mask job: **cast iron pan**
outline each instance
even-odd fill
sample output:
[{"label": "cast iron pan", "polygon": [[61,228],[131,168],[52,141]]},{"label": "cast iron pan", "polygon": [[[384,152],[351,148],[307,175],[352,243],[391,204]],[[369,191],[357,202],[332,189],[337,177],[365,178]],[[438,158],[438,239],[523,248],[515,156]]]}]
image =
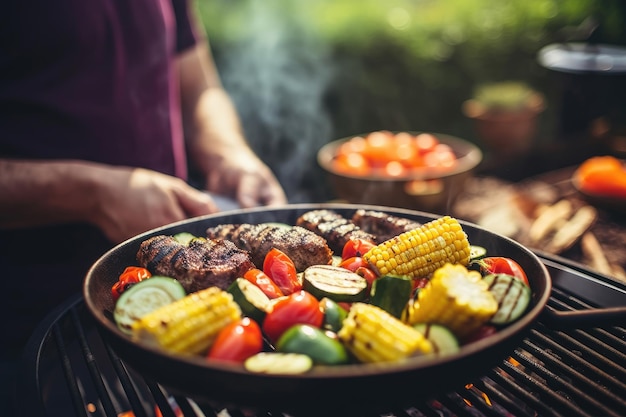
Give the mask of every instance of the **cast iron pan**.
[{"label": "cast iron pan", "polygon": [[402,363],[378,365],[351,365],[328,368],[317,368],[307,374],[285,376],[248,373],[242,367],[208,362],[201,358],[182,358],[163,351],[135,343],[117,328],[112,318],[114,304],[110,294],[110,288],[127,265],[136,265],[135,255],[141,242],[151,236],[162,234],[173,234],[184,231],[203,236],[207,227],[223,223],[246,223],[279,222],[294,224],[298,216],[309,210],[327,208],[349,217],[358,208],[377,210],[417,220],[424,223],[440,216],[426,213],[385,207],[342,204],[302,204],[270,209],[266,208],[233,211],[195,218],[150,231],[124,242],[103,255],[88,272],[84,284],[85,301],[108,342],[125,362],[146,376],[160,383],[171,392],[184,395],[198,401],[258,408],[278,409],[298,415],[356,415],[362,412],[382,412],[459,388],[474,378],[483,374],[508,356],[519,343],[546,306],[551,290],[551,279],[546,268],[532,252],[514,241],[465,222],[461,222],[471,243],[485,247],[491,255],[508,256],[518,261],[527,273],[532,290],[532,301],[526,314],[516,322],[491,337],[463,346],[458,353],[440,358],[413,358]]}]

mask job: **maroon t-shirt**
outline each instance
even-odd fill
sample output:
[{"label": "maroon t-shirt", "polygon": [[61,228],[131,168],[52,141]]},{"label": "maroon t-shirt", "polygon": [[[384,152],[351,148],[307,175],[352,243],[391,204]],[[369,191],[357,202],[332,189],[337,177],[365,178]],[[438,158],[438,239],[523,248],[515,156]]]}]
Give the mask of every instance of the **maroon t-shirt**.
[{"label": "maroon t-shirt", "polygon": [[[185,178],[187,171],[179,109],[179,94],[173,59],[177,53],[193,45],[197,41],[189,20],[187,0],[33,0],[4,2],[0,15],[0,158],[81,159],[109,164],[142,167]],[[75,292],[80,291],[81,283],[88,266],[111,245],[100,232],[87,225],[73,224],[19,231],[0,230],[0,267],[5,297],[0,312],[3,318],[0,330],[7,340],[21,339],[29,330],[25,322],[40,320],[42,311],[47,311]],[[25,319],[15,325],[15,317]]]}]

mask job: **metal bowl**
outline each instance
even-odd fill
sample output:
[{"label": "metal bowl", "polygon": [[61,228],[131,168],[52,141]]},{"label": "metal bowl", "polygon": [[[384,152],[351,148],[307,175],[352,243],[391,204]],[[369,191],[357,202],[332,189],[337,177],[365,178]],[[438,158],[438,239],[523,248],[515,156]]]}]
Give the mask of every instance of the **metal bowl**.
[{"label": "metal bowl", "polygon": [[[337,198],[348,203],[359,204],[369,204],[404,208],[425,211],[433,213],[448,213],[458,194],[462,191],[465,181],[472,176],[476,168],[481,162],[483,158],[483,153],[476,145],[466,140],[440,133],[432,133],[441,143],[449,145],[453,150],[457,158],[457,165],[451,170],[443,172],[435,170],[426,169],[413,173],[409,176],[404,176],[393,178],[377,176],[365,176],[349,175],[336,171],[332,163],[337,153],[337,149],[351,138],[344,138],[330,142],[319,149],[317,156],[318,163],[327,173],[332,190]],[[408,132],[415,135],[421,132]]]},{"label": "metal bowl", "polygon": [[424,223],[438,217],[428,213],[377,206],[342,204],[301,204],[282,207],[236,210],[187,220],[144,233],[117,246],[102,256],[88,272],[84,284],[85,303],[105,338],[123,360],[141,374],[158,382],[174,393],[181,394],[205,403],[234,404],[262,409],[278,409],[298,415],[328,415],[330,409],[342,415],[356,415],[387,411],[461,387],[491,369],[517,347],[545,307],[551,292],[551,277],[537,256],[517,242],[466,222],[461,222],[470,242],[485,247],[490,254],[510,257],[518,261],[527,273],[532,290],[531,303],[525,315],[515,322],[491,336],[462,346],[459,352],[446,356],[425,359],[417,357],[397,363],[348,365],[333,367],[319,367],[308,373],[300,375],[271,375],[248,372],[241,366],[210,362],[201,357],[182,357],[136,342],[117,328],[112,316],[114,305],[110,289],[125,267],[136,263],[136,255],[141,242],[150,237],[161,234],[172,235],[183,231],[202,236],[208,227],[226,223],[247,223],[278,222],[292,224],[305,212],[317,209],[331,209],[349,219],[358,208],[378,210]]}]

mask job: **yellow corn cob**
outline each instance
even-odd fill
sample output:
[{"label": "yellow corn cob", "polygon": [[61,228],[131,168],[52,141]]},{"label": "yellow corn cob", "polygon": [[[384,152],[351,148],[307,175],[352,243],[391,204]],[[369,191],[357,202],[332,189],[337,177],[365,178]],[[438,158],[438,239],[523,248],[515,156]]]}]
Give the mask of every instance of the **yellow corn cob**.
[{"label": "yellow corn cob", "polygon": [[424,224],[420,227],[403,233],[374,247],[364,254],[364,259],[381,275],[391,274],[408,276],[412,278],[419,278],[427,276],[446,263],[458,263],[467,266],[470,256],[470,245],[466,235],[458,221],[450,216],[445,216]]},{"label": "yellow corn cob", "polygon": [[448,264],[436,270],[428,284],[419,292],[417,300],[409,310],[405,318],[409,324],[426,323],[435,323],[445,326],[459,338],[469,335],[489,320],[497,312],[498,304],[479,272],[468,269],[461,265]]},{"label": "yellow corn cob", "polygon": [[151,312],[132,324],[132,335],[134,339],[165,349],[171,352],[187,354],[198,354],[203,352],[208,348],[222,328],[241,317],[241,312],[239,306],[233,299],[231,294],[216,287],[211,287],[190,294],[181,299]]},{"label": "yellow corn cob", "polygon": [[344,320],[342,328],[338,333],[338,337],[357,358],[363,362],[383,362],[399,360],[414,355],[432,353],[432,345],[420,332],[402,322],[384,310],[374,305],[363,303],[354,303],[351,307],[348,317]]}]

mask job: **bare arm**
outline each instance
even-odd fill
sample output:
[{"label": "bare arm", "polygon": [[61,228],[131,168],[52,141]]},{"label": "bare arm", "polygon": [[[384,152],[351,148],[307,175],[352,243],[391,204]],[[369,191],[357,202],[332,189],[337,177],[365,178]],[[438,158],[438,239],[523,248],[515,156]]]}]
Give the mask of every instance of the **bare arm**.
[{"label": "bare arm", "polygon": [[193,48],[183,53],[178,60],[178,67],[181,83],[181,95],[183,116],[191,159],[206,177],[206,186],[210,191],[235,197],[243,207],[250,207],[260,205],[279,205],[287,202],[283,189],[269,168],[254,153],[245,139],[236,110],[229,96],[222,86],[206,42],[201,41]]},{"label": "bare arm", "polygon": [[17,161],[0,159],[0,228],[18,228],[70,222],[87,222],[99,227],[112,241],[117,243],[144,231],[189,217],[206,214],[218,210],[210,198],[188,186],[183,180],[144,169],[117,167],[82,161]]}]

